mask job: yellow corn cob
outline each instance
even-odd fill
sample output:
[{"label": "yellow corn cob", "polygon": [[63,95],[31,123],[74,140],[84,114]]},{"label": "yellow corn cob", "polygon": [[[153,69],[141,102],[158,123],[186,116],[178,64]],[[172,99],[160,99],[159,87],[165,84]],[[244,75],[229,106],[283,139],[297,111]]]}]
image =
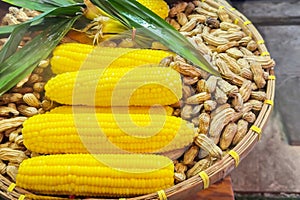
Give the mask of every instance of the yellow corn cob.
[{"label": "yellow corn cob", "polygon": [[167,3],[163,0],[136,0],[140,3],[146,7],[150,10],[157,14],[159,16],[164,19],[168,16],[169,12],[169,8]]},{"label": "yellow corn cob", "polygon": [[102,71],[96,70],[85,70],[78,72],[71,72],[58,75],[49,81],[45,86],[46,96],[59,103],[70,105],[81,105],[104,106],[127,106],[131,105],[140,106],[169,105],[178,102],[182,95],[181,77],[178,73],[170,68],[160,67],[139,67],[137,68],[108,68]]},{"label": "yellow corn cob", "polygon": [[174,167],[172,161],[166,157],[155,155],[118,154],[112,155],[99,155],[79,154],[67,155],[60,155],[42,156],[29,159],[22,162],[19,168],[17,176],[16,185],[35,193],[51,195],[65,195],[88,196],[117,197],[128,197],[151,193],[173,186]]},{"label": "yellow corn cob", "polygon": [[24,122],[22,132],[25,146],[29,149],[34,152],[50,154],[67,153],[86,153],[90,152],[98,154],[101,153],[118,153],[122,152],[145,153],[161,153],[182,148],[188,145],[193,141],[194,135],[194,131],[190,124],[180,118],[172,116],[161,115],[129,114],[81,114],[50,114],[36,115]]},{"label": "yellow corn cob", "polygon": [[[163,0],[136,0],[140,3],[159,16],[164,19],[168,16],[169,10],[168,4]],[[86,3],[87,8],[85,12],[85,16],[89,19],[93,19],[100,15],[103,15],[108,16],[107,14],[100,9],[94,5],[88,0],[84,0],[85,5]]]},{"label": "yellow corn cob", "polygon": [[119,107],[100,107],[80,106],[60,106],[51,110],[50,113],[55,114],[69,114],[90,113],[107,113],[128,114],[165,114],[169,116],[173,115],[173,108],[169,106],[165,106],[161,107],[157,106],[150,107],[142,106]]},{"label": "yellow corn cob", "polygon": [[155,65],[159,64],[162,59],[173,54],[170,52],[159,50],[141,49],[119,48],[100,47],[96,47],[91,45],[76,43],[67,43],[59,46],[54,50],[52,59],[51,60],[52,71],[56,74],[67,72],[89,69],[94,69],[110,67],[135,67],[148,65],[155,64]]}]

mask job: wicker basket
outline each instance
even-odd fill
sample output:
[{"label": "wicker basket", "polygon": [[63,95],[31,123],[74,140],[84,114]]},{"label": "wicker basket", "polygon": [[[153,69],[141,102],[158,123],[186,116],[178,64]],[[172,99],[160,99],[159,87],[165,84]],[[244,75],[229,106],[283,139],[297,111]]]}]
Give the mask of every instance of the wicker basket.
[{"label": "wicker basket", "polygon": [[[176,199],[181,200],[193,193],[199,192],[199,190],[204,189],[206,185],[210,185],[224,178],[236,167],[243,158],[245,158],[259,140],[261,135],[261,131],[267,122],[271,112],[275,93],[275,82],[274,69],[272,68],[268,70],[270,76],[267,82],[266,92],[268,101],[265,102],[254,124],[242,141],[234,147],[231,155],[227,154],[220,160],[207,169],[205,171],[204,175],[207,174],[207,178],[199,176],[195,176],[189,179],[161,192],[167,196],[167,199],[174,200]],[[242,27],[243,30],[246,34],[251,36],[259,45],[258,49],[261,53],[268,52],[262,37],[251,22],[242,14],[232,7],[229,3],[224,0],[202,0],[217,9],[221,7],[228,13],[232,20],[235,20],[235,23]],[[36,199],[66,199],[64,198],[38,196],[15,186],[11,181],[0,174],[1,184],[0,196],[9,199],[24,199],[26,194],[26,199],[32,197]],[[159,192],[133,198],[127,198],[132,200],[151,199],[165,199]]]}]

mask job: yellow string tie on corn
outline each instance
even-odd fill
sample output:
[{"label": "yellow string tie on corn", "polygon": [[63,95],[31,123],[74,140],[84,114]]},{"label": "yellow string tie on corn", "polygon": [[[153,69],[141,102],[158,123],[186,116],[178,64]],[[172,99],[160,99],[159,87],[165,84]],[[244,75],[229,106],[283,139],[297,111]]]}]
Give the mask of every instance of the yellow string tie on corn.
[{"label": "yellow string tie on corn", "polygon": [[199,173],[199,175],[203,181],[203,189],[207,189],[209,186],[210,182],[208,174],[204,171],[203,171]]},{"label": "yellow string tie on corn", "polygon": [[159,199],[160,200],[167,200],[167,196],[164,190],[161,190],[157,192]]},{"label": "yellow string tie on corn", "polygon": [[87,196],[119,197],[117,196],[129,197],[148,194],[174,186],[174,166],[172,160],[163,156],[147,154],[148,155],[138,154],[109,154],[101,155],[79,154],[69,155],[61,155],[41,156],[28,159],[22,162],[17,175],[16,182],[18,186],[35,193],[50,195],[64,195]]},{"label": "yellow string tie on corn", "polygon": [[266,100],[265,99],[264,104],[269,104],[267,105],[273,106],[274,105],[274,101],[272,100]]},{"label": "yellow string tie on corn", "polygon": [[259,135],[259,141],[261,138],[262,129],[257,126],[253,125],[250,129],[255,132]]},{"label": "yellow string tie on corn", "polygon": [[8,188],[7,191],[7,192],[11,192],[15,189],[16,185],[15,183],[11,183]]},{"label": "yellow string tie on corn", "polygon": [[239,154],[235,151],[234,150],[230,150],[228,153],[235,161],[235,165],[237,168],[240,162],[240,158]]},{"label": "yellow string tie on corn", "polygon": [[224,9],[226,7],[224,6],[219,6],[219,9]]},{"label": "yellow string tie on corn", "polygon": [[263,40],[259,40],[258,39],[257,44],[265,44],[265,41]]},{"label": "yellow string tie on corn", "polygon": [[237,9],[233,7],[229,9],[232,11],[235,11]]}]

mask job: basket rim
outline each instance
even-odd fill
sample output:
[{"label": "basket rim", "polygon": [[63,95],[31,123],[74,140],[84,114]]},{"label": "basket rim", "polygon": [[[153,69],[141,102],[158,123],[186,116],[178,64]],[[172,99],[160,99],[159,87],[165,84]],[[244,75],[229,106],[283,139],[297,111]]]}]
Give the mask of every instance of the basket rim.
[{"label": "basket rim", "polygon": [[[205,170],[204,171],[208,176],[208,180],[200,178],[202,176],[194,176],[163,191],[167,197],[167,199],[181,199],[178,195],[182,192],[195,188],[199,191],[205,189],[205,184],[211,185],[224,178],[250,153],[260,139],[262,133],[261,132],[265,126],[269,118],[273,108],[273,103],[275,95],[275,79],[274,66],[268,69],[270,76],[267,82],[266,92],[268,101],[265,102],[257,118],[252,127],[248,131],[245,137],[232,149],[233,153],[232,155],[227,154],[220,160]],[[261,35],[252,23],[245,16],[232,6],[225,0],[202,0],[202,1],[217,9],[221,8],[225,10],[230,17],[235,20],[235,23],[242,27],[242,30],[257,42],[259,52],[267,54],[264,56],[269,56],[267,48]],[[26,194],[26,198],[49,199],[67,199],[56,197],[36,195],[18,187],[9,188],[15,184],[1,174],[0,176],[0,181],[1,185],[0,196],[9,199],[24,199]],[[130,200],[155,199],[160,199],[158,192],[126,199]],[[88,198],[92,200],[103,200],[103,198]]]}]

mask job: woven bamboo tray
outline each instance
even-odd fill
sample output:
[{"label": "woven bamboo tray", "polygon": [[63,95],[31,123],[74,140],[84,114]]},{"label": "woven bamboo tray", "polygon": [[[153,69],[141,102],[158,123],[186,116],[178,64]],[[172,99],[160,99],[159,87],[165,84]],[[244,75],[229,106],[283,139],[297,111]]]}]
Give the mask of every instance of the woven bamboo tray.
[{"label": "woven bamboo tray", "polygon": [[[195,176],[189,179],[163,191],[133,198],[125,198],[133,200],[152,199],[166,200],[164,199],[177,200],[175,199],[181,200],[193,193],[197,192],[226,177],[251,151],[262,136],[262,129],[266,124],[272,110],[275,92],[275,80],[274,69],[267,69],[270,75],[266,85],[267,100],[263,106],[253,125],[247,133],[247,135],[232,149],[230,153],[225,156],[203,172],[199,176]],[[258,51],[264,56],[269,56],[268,51],[265,45],[262,37],[253,24],[242,14],[234,8],[225,0],[203,0],[211,6],[217,9],[222,8],[227,12],[232,20],[241,27],[243,31],[259,44]],[[1,175],[0,176],[1,185],[0,196],[7,199],[29,199],[33,198],[38,199],[66,199],[62,198],[45,196],[39,196],[31,193],[18,187],[15,187],[14,183],[5,177]]]}]

